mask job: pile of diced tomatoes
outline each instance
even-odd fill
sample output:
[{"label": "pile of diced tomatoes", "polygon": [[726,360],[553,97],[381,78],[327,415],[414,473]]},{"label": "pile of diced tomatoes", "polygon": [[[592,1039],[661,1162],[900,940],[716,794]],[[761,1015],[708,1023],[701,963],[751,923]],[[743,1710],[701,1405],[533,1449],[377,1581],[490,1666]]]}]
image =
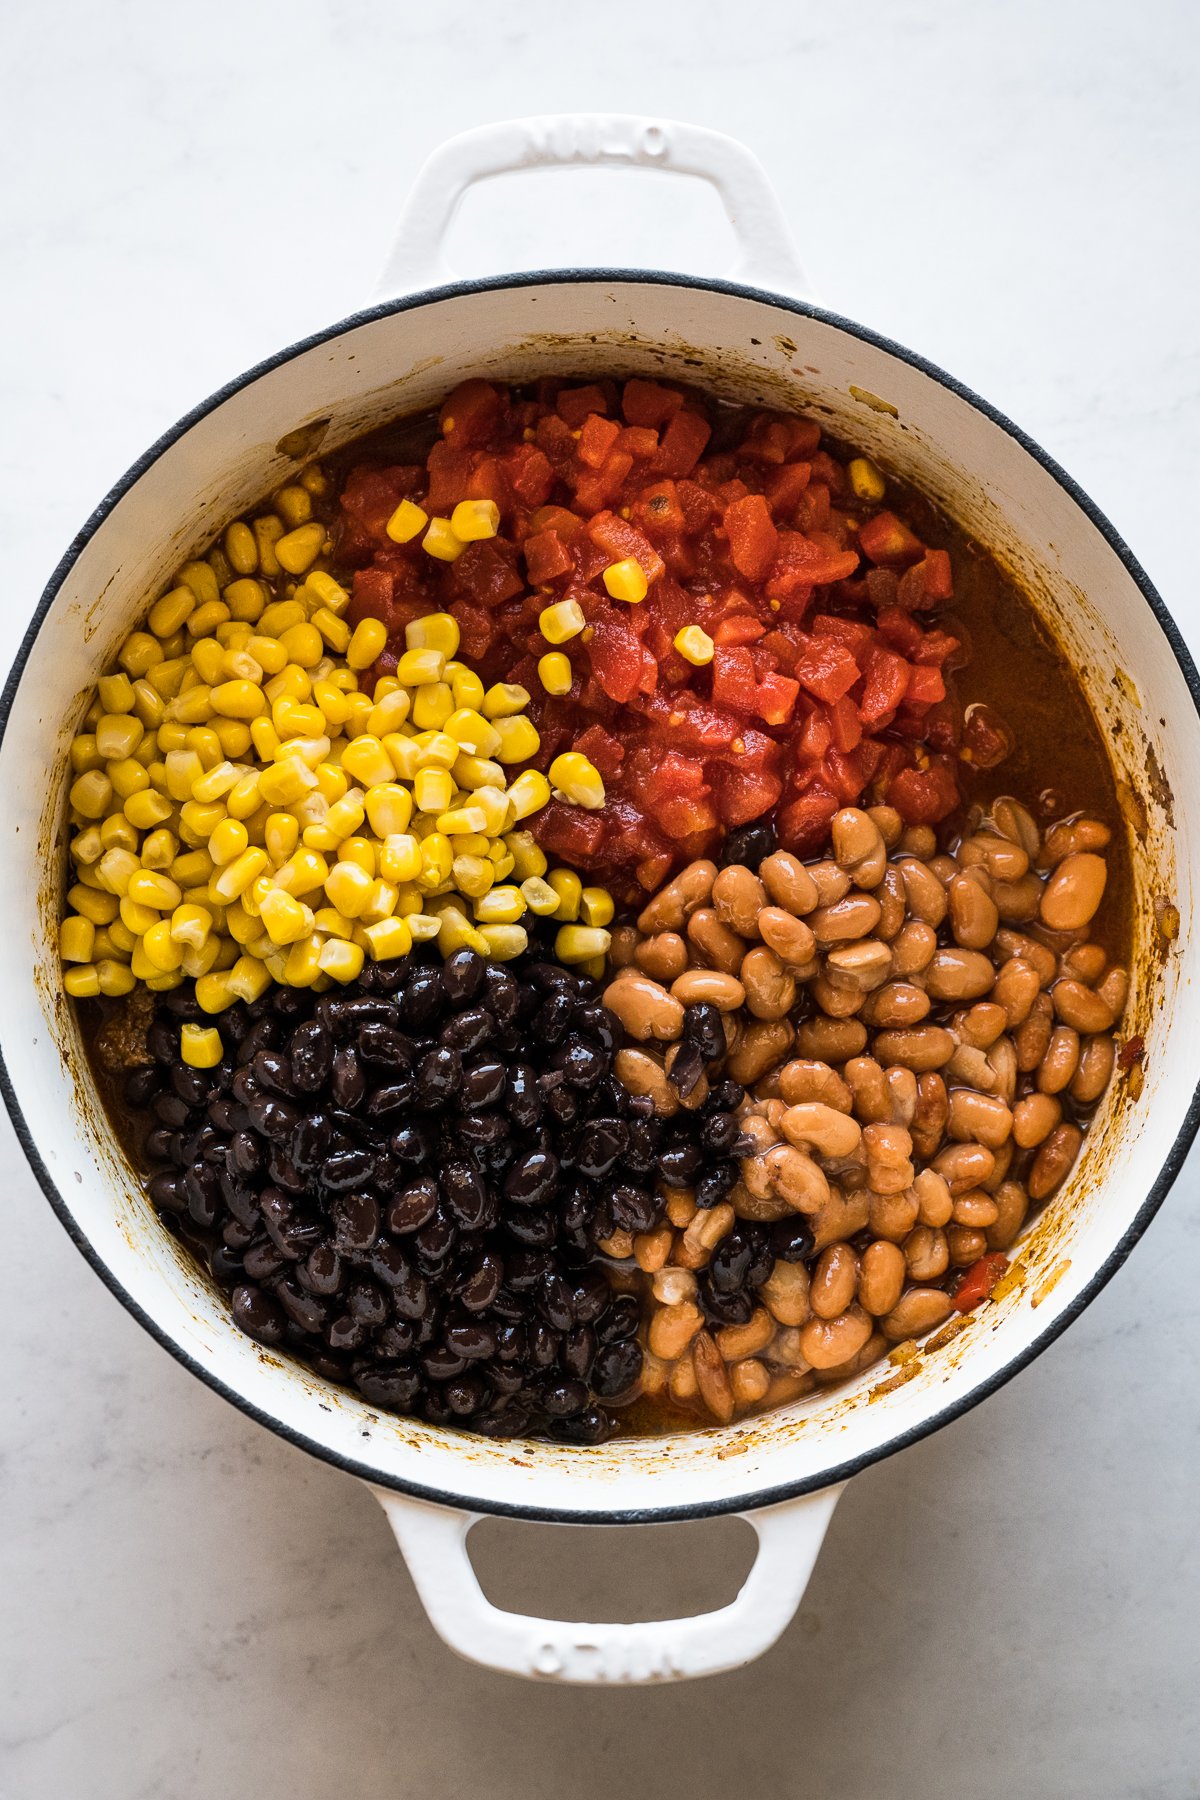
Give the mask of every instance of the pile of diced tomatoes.
[{"label": "pile of diced tomatoes", "polygon": [[[507,679],[526,686],[542,741],[538,766],[569,747],[585,753],[604,776],[607,804],[595,812],[552,801],[530,824],[548,853],[636,890],[656,888],[678,863],[709,852],[727,831],[771,814],[781,844],[807,855],[823,848],[834,812],[848,803],[888,801],[911,823],[938,823],[959,807],[958,756],[963,724],[951,672],[964,661],[961,644],[931,617],[953,594],[949,553],[925,546],[893,511],[855,498],[845,463],[822,446],[819,427],[800,416],[725,410],[682,388],[637,378],[575,385],[549,380],[528,391],[468,380],[449,395],[440,412],[441,435],[422,464],[351,466],[339,497],[338,556],[355,570],[350,620],[376,615],[394,634],[377,670],[394,668],[406,624],[432,608],[447,608],[460,624],[463,656],[489,681]],[[386,537],[385,524],[403,498],[441,516],[467,497],[496,501],[501,530],[448,563]],[[563,646],[575,670],[570,693],[556,698],[542,690],[536,663],[550,647],[538,628],[541,610],[563,598],[579,601],[588,627]],[[606,565],[633,557],[650,584],[641,604],[610,600],[601,578]],[[696,667],[674,648],[677,632],[699,624],[715,645],[711,663]]]}]

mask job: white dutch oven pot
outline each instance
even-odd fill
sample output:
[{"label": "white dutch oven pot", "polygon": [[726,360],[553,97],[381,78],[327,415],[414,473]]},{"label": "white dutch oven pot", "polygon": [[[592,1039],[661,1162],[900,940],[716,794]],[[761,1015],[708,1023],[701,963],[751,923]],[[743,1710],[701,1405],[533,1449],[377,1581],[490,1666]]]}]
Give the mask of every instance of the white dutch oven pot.
[{"label": "white dutch oven pot", "polygon": [[[1195,1046],[1200,1037],[1200,940],[1192,936],[1200,758],[1196,672],[1166,610],[1115,531],[1058,467],[1010,423],[923,359],[808,302],[779,207],[757,163],[741,146],[706,130],[637,118],[567,117],[488,126],[445,145],[418,178],[378,305],[278,354],[206,401],[146,453],[86,524],[46,588],[3,697],[0,784],[4,845],[0,980],[5,1098],[37,1180],[83,1254],[139,1321],[200,1378],[281,1436],[367,1481],[385,1509],[436,1629],[462,1655],[527,1676],[578,1682],[642,1682],[715,1672],[747,1661],[776,1640],[797,1607],[841,1487],[852,1474],[968,1411],[1053,1340],[1112,1275],[1164,1197],[1196,1128]],[[1025,582],[1073,661],[1109,740],[1131,825],[1137,890],[1132,1027],[1146,1035],[1145,1093],[1135,1106],[1118,1083],[1102,1109],[1074,1177],[1021,1243],[1024,1284],[978,1314],[905,1385],[871,1399],[881,1371],[759,1419],[669,1439],[621,1441],[593,1449],[484,1441],[388,1415],[254,1344],[232,1327],[225,1304],[155,1219],[106,1125],[86,1076],[73,1020],[61,997],[55,946],[67,745],[95,679],[176,566],[319,446],[334,447],[396,415],[431,407],[465,375],[520,378],[617,370],[700,382],[727,398],[803,409],[928,492]],[[452,283],[440,263],[441,234],[468,183],[515,168],[575,162],[635,165],[699,175],[717,187],[739,241],[738,283],[606,270],[570,270]],[[681,1520],[719,1513],[745,1514],[759,1536],[758,1562],[734,1604],[698,1618],[630,1625],[533,1620],[497,1610],[483,1598],[466,1555],[467,1530],[482,1513],[582,1524]],[[1154,900],[1177,903],[1184,929],[1167,961],[1155,953]]]}]

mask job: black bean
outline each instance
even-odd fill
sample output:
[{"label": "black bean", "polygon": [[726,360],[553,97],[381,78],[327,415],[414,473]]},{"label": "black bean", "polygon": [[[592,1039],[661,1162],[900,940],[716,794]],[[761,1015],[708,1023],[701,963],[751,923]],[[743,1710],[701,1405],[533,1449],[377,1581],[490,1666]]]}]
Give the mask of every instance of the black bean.
[{"label": "black bean", "polygon": [[470,1312],[484,1312],[492,1305],[501,1284],[503,1269],[501,1259],[493,1252],[485,1250],[479,1252],[461,1279],[457,1291],[460,1302]]},{"label": "black bean", "polygon": [[753,1254],[751,1244],[735,1230],[719,1241],[712,1254],[708,1267],[708,1279],[719,1293],[731,1293],[744,1286],[750,1269]]},{"label": "black bean", "polygon": [[496,1332],[492,1326],[475,1320],[466,1320],[447,1325],[442,1340],[447,1349],[469,1361],[491,1358],[495,1353],[497,1347]]},{"label": "black bean", "polygon": [[158,1126],[149,1131],[146,1136],[143,1147],[146,1158],[152,1163],[171,1161],[173,1133],[166,1126]]},{"label": "black bean", "polygon": [[802,1217],[793,1215],[771,1226],[769,1232],[769,1247],[774,1257],[787,1262],[800,1262],[809,1257],[814,1249],[814,1236],[808,1221]]},{"label": "black bean", "polygon": [[650,1231],[657,1224],[662,1212],[662,1202],[656,1194],[629,1184],[620,1184],[607,1190],[606,1198],[617,1224],[628,1230],[638,1234]]},{"label": "black bean", "polygon": [[582,1380],[587,1379],[597,1352],[598,1342],[595,1331],[590,1325],[576,1324],[566,1332],[560,1354],[560,1360],[565,1372]]},{"label": "black bean", "polygon": [[710,1321],[719,1325],[740,1325],[748,1323],[752,1315],[754,1304],[750,1295],[743,1290],[730,1293],[721,1292],[713,1284],[711,1278],[706,1276],[700,1283],[700,1296],[703,1310]]},{"label": "black bean", "polygon": [[733,1161],[727,1161],[709,1169],[701,1176],[695,1187],[696,1205],[705,1211],[723,1202],[738,1181],[738,1167]]},{"label": "black bean", "polygon": [[187,1210],[187,1197],[184,1189],[182,1176],[174,1173],[160,1173],[152,1178],[148,1187],[149,1197],[155,1206],[170,1213],[182,1213]]},{"label": "black bean", "polygon": [[535,1248],[547,1249],[555,1244],[558,1236],[558,1221],[554,1211],[547,1209],[522,1209],[507,1212],[503,1217],[503,1227],[506,1233],[521,1244]]},{"label": "black bean", "polygon": [[462,1077],[462,1063],[458,1050],[445,1046],[438,1046],[424,1053],[417,1065],[415,1074],[414,1105],[423,1110],[434,1110],[443,1106],[457,1093]]},{"label": "black bean", "polygon": [[499,964],[487,964],[484,986],[480,998],[482,1004],[486,1006],[501,1029],[511,1025],[517,1017],[520,995],[520,987],[514,976]]},{"label": "black bean", "polygon": [[331,1203],[330,1213],[334,1229],[334,1241],[339,1250],[364,1251],[370,1249],[378,1236],[380,1227],[380,1216],[378,1203],[372,1193],[360,1192],[339,1193]]},{"label": "black bean", "polygon": [[602,1410],[594,1406],[590,1406],[574,1416],[557,1420],[554,1427],[554,1435],[568,1442],[589,1445],[597,1445],[606,1441],[613,1434],[614,1426]]},{"label": "black bean", "polygon": [[579,1033],[597,1043],[606,1051],[613,1051],[618,1044],[620,1027],[613,1014],[604,1006],[592,1003],[583,1005],[577,1009],[574,1021],[575,1028]]},{"label": "black bean", "polygon": [[725,1154],[731,1151],[740,1134],[740,1126],[736,1115],[731,1112],[715,1112],[703,1118],[700,1125],[699,1142],[704,1149],[715,1154]]},{"label": "black bean", "polygon": [[688,1099],[694,1091],[705,1074],[706,1056],[694,1043],[682,1042],[679,1047],[671,1068],[669,1079],[682,1099]]},{"label": "black bean", "polygon": [[422,1122],[411,1122],[399,1128],[389,1139],[391,1149],[402,1162],[419,1164],[429,1159],[433,1149],[432,1137],[428,1128]]},{"label": "black bean", "polygon": [[213,1168],[201,1163],[194,1163],[183,1175],[183,1189],[186,1196],[188,1213],[197,1225],[206,1230],[211,1230],[222,1210],[222,1197],[218,1178]]},{"label": "black bean", "polygon": [[219,1287],[229,1290],[243,1282],[245,1277],[244,1264],[239,1251],[222,1243],[217,1245],[213,1250],[210,1257],[210,1268],[214,1280]]},{"label": "black bean", "polygon": [[491,1014],[482,1005],[465,1010],[450,1018],[442,1028],[439,1040],[442,1045],[458,1051],[462,1056],[469,1056],[489,1041],[495,1034],[495,1022]]},{"label": "black bean", "polygon": [[519,1158],[508,1172],[504,1185],[504,1193],[507,1200],[523,1206],[544,1205],[553,1197],[559,1187],[560,1167],[557,1157],[552,1152],[535,1150]]},{"label": "black bean", "polygon": [[359,1276],[348,1281],[345,1291],[347,1309],[352,1317],[370,1326],[383,1325],[388,1313],[388,1302],[383,1292],[376,1284],[365,1277]]},{"label": "black bean", "polygon": [[330,1084],[331,1094],[337,1106],[352,1110],[360,1104],[366,1092],[366,1078],[356,1049],[352,1046],[346,1046],[336,1051],[333,1057]]},{"label": "black bean", "polygon": [[232,1312],[235,1323],[249,1336],[265,1344],[277,1344],[283,1340],[285,1325],[284,1315],[274,1298],[257,1285],[250,1283],[234,1288],[232,1298]]},{"label": "black bean", "polygon": [[636,1175],[648,1173],[656,1167],[661,1137],[660,1127],[651,1120],[634,1120],[627,1127],[627,1137],[622,1156],[623,1166]]},{"label": "black bean", "polygon": [[366,1325],[353,1317],[347,1312],[336,1317],[327,1325],[325,1335],[330,1348],[336,1351],[348,1351],[358,1349],[367,1340],[368,1330]]},{"label": "black bean", "polygon": [[363,1060],[399,1073],[406,1071],[411,1067],[413,1059],[412,1040],[390,1025],[377,1019],[361,1025],[356,1038],[356,1047]]},{"label": "black bean", "polygon": [[460,1142],[473,1147],[493,1147],[502,1145],[511,1137],[511,1124],[502,1112],[460,1113],[455,1126],[455,1136]]},{"label": "black bean", "polygon": [[572,1288],[565,1275],[557,1270],[552,1270],[543,1275],[535,1292],[535,1303],[539,1312],[552,1327],[559,1331],[568,1331],[576,1322],[576,1318]]},{"label": "black bean", "polygon": [[293,1134],[290,1145],[291,1156],[298,1169],[307,1172],[317,1167],[329,1153],[333,1134],[333,1126],[329,1115],[321,1110],[305,1113]]},{"label": "black bean", "polygon": [[320,1165],[319,1174],[321,1182],[331,1192],[342,1192],[369,1182],[374,1173],[374,1158],[367,1150],[360,1148],[348,1148],[333,1151]]},{"label": "black bean", "polygon": [[326,1304],[315,1295],[304,1290],[297,1282],[284,1278],[276,1282],[273,1293],[290,1320],[306,1333],[319,1334],[327,1324],[328,1312]]},{"label": "black bean", "polygon": [[300,1115],[290,1101],[260,1092],[247,1105],[250,1127],[259,1134],[275,1142],[286,1143],[292,1136],[300,1121]]},{"label": "black bean", "polygon": [[469,1371],[464,1375],[449,1382],[443,1388],[443,1397],[451,1412],[460,1417],[469,1417],[482,1405],[486,1396],[486,1388],[480,1377],[474,1371]]},{"label": "black bean", "polygon": [[148,1064],[134,1070],[126,1077],[123,1091],[125,1103],[132,1108],[145,1108],[161,1089],[162,1079],[159,1069],[152,1064]]},{"label": "black bean", "polygon": [[275,1274],[285,1265],[287,1259],[277,1246],[265,1235],[248,1247],[244,1255],[244,1264],[247,1275],[254,1281],[262,1281]]},{"label": "black bean", "polygon": [[597,1334],[603,1344],[631,1337],[636,1333],[640,1322],[640,1309],[637,1301],[632,1294],[618,1294],[598,1321]]},{"label": "black bean", "polygon": [[252,1072],[260,1088],[288,1099],[295,1099],[297,1090],[293,1077],[291,1058],[278,1050],[264,1049],[257,1053],[251,1065]]},{"label": "black bean", "polygon": [[633,1339],[627,1337],[602,1345],[596,1353],[590,1372],[590,1382],[595,1393],[602,1398],[611,1398],[625,1393],[638,1379],[642,1371],[643,1355],[640,1345]]},{"label": "black bean", "polygon": [[386,1218],[388,1231],[399,1236],[419,1231],[435,1214],[440,1200],[439,1185],[432,1178],[426,1177],[410,1183],[388,1203]]},{"label": "black bean", "polygon": [[551,1367],[557,1359],[560,1341],[558,1333],[540,1319],[535,1319],[527,1324],[527,1358],[534,1369],[546,1369]]},{"label": "black bean", "polygon": [[543,1101],[535,1069],[527,1062],[518,1062],[509,1068],[506,1102],[507,1110],[515,1125],[522,1130],[529,1129],[537,1124],[542,1115]]},{"label": "black bean", "polygon": [[589,1401],[588,1389],[582,1381],[575,1379],[567,1379],[550,1385],[542,1393],[542,1405],[552,1418],[565,1418],[582,1413],[587,1408]]},{"label": "black bean", "polygon": [[375,1367],[361,1370],[354,1377],[356,1385],[368,1401],[393,1411],[404,1413],[411,1411],[413,1404],[421,1390],[421,1379],[418,1370],[402,1364],[380,1364]]},{"label": "black bean", "polygon": [[411,1321],[392,1319],[376,1333],[373,1340],[373,1350],[378,1356],[388,1359],[405,1357],[414,1347],[416,1342],[416,1333]]},{"label": "black bean", "polygon": [[773,853],[778,844],[773,830],[768,824],[752,823],[728,834],[719,852],[719,861],[721,868],[741,863],[756,871],[760,863]]},{"label": "black bean", "polygon": [[660,1150],[658,1157],[658,1167],[662,1180],[669,1186],[679,1188],[694,1186],[704,1166],[704,1155],[696,1144],[684,1142],[672,1144]]},{"label": "black bean", "polygon": [[345,1277],[340,1255],[331,1243],[323,1243],[315,1247],[309,1254],[304,1264],[298,1272],[298,1278],[314,1293],[325,1296],[337,1293],[343,1284]]},{"label": "black bean", "polygon": [[406,1029],[418,1031],[432,1023],[440,1012],[445,1001],[444,972],[431,966],[415,969],[398,997],[398,1007],[401,1023]]},{"label": "black bean", "polygon": [[573,993],[556,987],[541,1005],[532,1021],[531,1036],[533,1042],[551,1045],[558,1043],[565,1037],[575,1011],[577,1002]]},{"label": "black bean", "polygon": [[192,1112],[189,1105],[174,1092],[161,1093],[153,1102],[151,1109],[155,1117],[165,1126],[177,1130],[187,1125]]},{"label": "black bean", "polygon": [[504,1062],[485,1059],[464,1070],[460,1103],[468,1111],[477,1111],[488,1108],[500,1100],[505,1091],[506,1083],[506,1071]]},{"label": "black bean", "polygon": [[443,1346],[439,1345],[425,1351],[420,1358],[420,1366],[427,1379],[437,1382],[445,1382],[463,1374],[467,1367],[467,1358]]},{"label": "black bean", "polygon": [[293,1086],[298,1093],[315,1094],[321,1091],[331,1078],[333,1059],[333,1043],[328,1029],[316,1020],[307,1020],[297,1026],[290,1039],[288,1048]]},{"label": "black bean", "polygon": [[455,1006],[475,1000],[484,986],[487,974],[487,965],[484,959],[472,950],[462,949],[446,959],[441,973],[443,989],[448,1000]]},{"label": "black bean", "polygon": [[449,1162],[443,1169],[438,1183],[451,1216],[466,1230],[478,1230],[491,1220],[496,1210],[495,1202],[481,1173],[468,1162]]}]

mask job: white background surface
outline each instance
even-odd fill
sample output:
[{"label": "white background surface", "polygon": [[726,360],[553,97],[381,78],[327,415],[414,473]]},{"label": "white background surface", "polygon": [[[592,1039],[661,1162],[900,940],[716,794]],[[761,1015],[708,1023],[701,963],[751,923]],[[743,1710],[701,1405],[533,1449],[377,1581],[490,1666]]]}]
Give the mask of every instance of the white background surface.
[{"label": "white background surface", "polygon": [[[686,1689],[606,1694],[524,1687],[456,1663],[428,1628],[380,1513],[364,1490],[251,1425],[174,1365],[100,1288],[38,1194],[5,1122],[0,1288],[0,1793],[4,1800],[290,1800],[631,1795],[709,1800],[728,1794],[1167,1800],[1200,1793],[1196,1160],[1145,1242],[1068,1336],[982,1410],[851,1484],[799,1617],[778,1648],[750,1670]],[[202,8],[49,0],[6,12],[0,55],[4,583],[0,651],[7,666],[44,581],[87,511],[155,435],[239,368],[352,309],[371,288],[413,169],[442,136],[506,113],[590,107],[688,117],[741,135],[768,164],[824,300],[926,352],[1018,420],[1073,472],[1132,543],[1197,647],[1196,477],[1200,459],[1197,202],[1200,179],[1200,29],[1190,0],[889,0],[630,4],[413,7],[381,0],[216,0]],[[616,174],[498,185],[476,198],[456,238],[464,271],[584,260],[721,269],[725,227],[690,186]],[[712,1524],[617,1535],[489,1525],[479,1559],[496,1599],[579,1616],[641,1616],[729,1596],[745,1564],[744,1527]]]}]

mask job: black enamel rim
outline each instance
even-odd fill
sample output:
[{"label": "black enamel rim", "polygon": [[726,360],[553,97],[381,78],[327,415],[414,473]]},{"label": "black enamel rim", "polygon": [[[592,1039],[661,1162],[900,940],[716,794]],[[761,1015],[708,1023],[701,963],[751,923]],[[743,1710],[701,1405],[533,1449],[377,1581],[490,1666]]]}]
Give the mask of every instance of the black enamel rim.
[{"label": "black enamel rim", "polygon": [[[131,1297],[86,1237],[41,1157],[19,1103],[0,1048],[0,1088],[19,1141],[37,1181],[69,1236],[100,1278],[142,1327],[188,1370],[250,1418],[301,1449],[373,1485],[470,1512],[557,1523],[610,1524],[666,1522],[737,1513],[799,1497],[839,1483],[965,1415],[1011,1380],[1060,1336],[1118,1271],[1166,1198],[1200,1126],[1200,1082],[1196,1087],[1179,1131],[1152,1187],[1117,1244],[1080,1294],[1029,1345],[981,1385],[885,1443],[803,1479],[708,1502],[650,1508],[573,1511],[469,1497],[395,1477],[329,1448],[266,1413],[196,1360]],[[1086,516],[1124,566],[1169,645],[1199,716],[1200,677],[1174,620],[1136,558],[1104,514],[1051,456],[1010,420],[941,368],[883,335],[818,306],[743,284],[654,271],[600,268],[543,271],[458,282],[361,310],[259,363],[206,398],[157,440],[114,486],[73,539],[46,586],[0,696],[0,745],[6,732],[14,698],[42,623],[80,553],[144,472],[195,425],[233,395],[306,352],[373,321],[442,301],[497,290],[604,283],[695,289],[753,301],[829,325],[906,363],[973,407],[1032,457]]]}]

